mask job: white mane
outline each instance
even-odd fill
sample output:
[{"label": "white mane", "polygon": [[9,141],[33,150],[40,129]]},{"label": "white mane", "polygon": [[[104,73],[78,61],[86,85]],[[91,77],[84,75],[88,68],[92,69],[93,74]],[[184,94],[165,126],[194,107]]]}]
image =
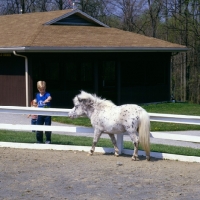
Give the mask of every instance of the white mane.
[{"label": "white mane", "polygon": [[93,95],[84,91],[82,91],[80,92],[82,93],[77,96],[82,99],[87,99],[92,101],[92,103],[93,101],[95,105],[99,105],[99,104],[107,106],[111,105],[115,105],[112,101],[104,99],[101,98],[96,96],[96,94],[93,94]]}]

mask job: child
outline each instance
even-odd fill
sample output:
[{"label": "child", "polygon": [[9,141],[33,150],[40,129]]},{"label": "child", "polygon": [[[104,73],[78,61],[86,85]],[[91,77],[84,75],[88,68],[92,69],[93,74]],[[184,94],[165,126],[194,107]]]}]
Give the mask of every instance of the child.
[{"label": "child", "polygon": [[[38,116],[36,115],[31,114],[27,116],[29,117],[27,118],[31,117],[31,125],[36,125],[37,124],[37,120]],[[31,103],[31,107],[37,107],[37,104],[35,100],[32,100]],[[35,132],[35,130],[32,130],[32,132]]]},{"label": "child", "polygon": [[[46,92],[46,82],[44,81],[38,81],[37,84],[37,88],[39,92],[39,93],[36,94],[35,102],[36,101],[39,108],[49,108],[50,106],[50,102],[52,99],[50,93]],[[51,124],[51,116],[46,116],[38,115],[37,124],[38,125],[45,125],[43,124],[50,126]],[[43,132],[41,131],[37,131],[36,134],[37,143],[43,143]],[[51,144],[51,132],[49,131],[45,131],[46,139],[45,145],[46,144]]]}]

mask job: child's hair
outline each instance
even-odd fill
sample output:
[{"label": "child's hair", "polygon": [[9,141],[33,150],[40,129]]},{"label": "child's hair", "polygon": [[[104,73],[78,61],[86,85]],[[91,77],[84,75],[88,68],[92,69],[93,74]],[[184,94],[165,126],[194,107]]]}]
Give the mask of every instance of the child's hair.
[{"label": "child's hair", "polygon": [[46,82],[44,81],[38,81],[37,84],[37,88],[45,88],[46,90]]}]

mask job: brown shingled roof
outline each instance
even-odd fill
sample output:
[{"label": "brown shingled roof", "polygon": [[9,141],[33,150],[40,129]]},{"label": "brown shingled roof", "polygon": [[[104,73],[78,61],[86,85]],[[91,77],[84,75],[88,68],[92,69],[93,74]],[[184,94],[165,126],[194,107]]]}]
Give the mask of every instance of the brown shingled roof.
[{"label": "brown shingled roof", "polygon": [[27,49],[35,48],[42,49],[40,48],[51,49],[76,48],[86,49],[88,48],[99,49],[103,50],[107,48],[116,49],[127,49],[131,50],[144,49],[158,49],[162,50],[173,49],[179,51],[187,50],[188,49],[184,46],[153,38],[130,32],[121,30],[114,28],[105,27],[87,26],[78,26],[56,25],[45,25],[45,23],[60,17],[66,13],[75,12],[71,10],[61,10],[63,11],[39,12],[37,13],[8,15],[0,16],[0,49],[4,48],[23,47],[27,47]]}]

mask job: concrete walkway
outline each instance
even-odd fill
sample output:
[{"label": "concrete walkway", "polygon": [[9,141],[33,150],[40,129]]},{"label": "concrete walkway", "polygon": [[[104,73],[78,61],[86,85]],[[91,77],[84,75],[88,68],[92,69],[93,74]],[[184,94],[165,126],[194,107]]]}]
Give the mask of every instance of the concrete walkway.
[{"label": "concrete walkway", "polygon": [[[0,123],[7,124],[22,124],[27,125],[31,124],[31,119],[26,117],[28,116],[26,115],[14,114],[10,114],[0,113]],[[151,138],[151,143],[158,144],[163,144],[177,146],[181,146],[195,148],[200,149],[200,143],[196,143],[179,141],[175,141],[164,139],[159,139]],[[167,132],[170,134],[182,134],[187,135],[200,136],[200,131],[175,131],[173,132]],[[69,133],[53,132],[53,134],[58,134],[71,135],[80,136],[93,137],[93,134],[89,133]],[[54,122],[52,122],[52,125],[55,126],[75,126],[73,125],[68,125],[60,123]],[[125,135],[124,138],[125,141],[130,141],[130,139],[128,135]],[[104,134],[100,137],[103,138],[108,138],[110,137],[105,134]]]}]

